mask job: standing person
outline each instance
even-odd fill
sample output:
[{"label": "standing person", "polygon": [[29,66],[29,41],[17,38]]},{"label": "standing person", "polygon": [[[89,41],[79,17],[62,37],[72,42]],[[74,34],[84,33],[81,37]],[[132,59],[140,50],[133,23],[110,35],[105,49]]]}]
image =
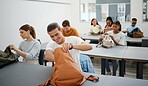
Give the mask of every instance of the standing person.
[{"label": "standing person", "polygon": [[90,34],[95,35],[96,35],[100,34],[101,30],[102,30],[101,25],[100,26],[96,18],[93,18],[91,21]]},{"label": "standing person", "polygon": [[[119,21],[115,21],[114,23],[113,21],[112,28],[114,30],[109,31],[106,33],[104,34],[108,34],[111,38],[113,41],[115,46],[119,46],[126,45],[125,36],[123,32],[121,30],[121,25]],[[111,75],[111,71],[109,66],[109,62],[110,61],[106,60],[106,67],[107,75]],[[113,64],[115,64],[116,68],[117,71],[118,66],[118,62],[116,60],[112,60]],[[99,42],[103,40],[103,38],[101,38],[100,37]]]},{"label": "standing person", "polygon": [[[81,67],[83,71],[84,72],[95,73],[95,71],[92,63],[90,57],[86,55],[80,54],[80,61]],[[62,34],[66,37],[71,36],[75,36],[80,37],[80,36],[76,29],[70,27],[70,22],[68,20],[64,20],[62,23],[63,28],[62,29]]]},{"label": "standing person", "polygon": [[104,29],[104,33],[109,32],[107,31],[113,30],[112,27],[113,21],[111,17],[107,17],[106,20],[106,24]]},{"label": "standing person", "polygon": [[63,28],[60,30],[62,30],[62,34],[65,36],[76,36],[80,37],[80,36],[76,29],[70,26],[70,22],[68,20],[64,20],[62,23]]},{"label": "standing person", "polygon": [[57,23],[52,23],[48,25],[47,30],[47,31],[49,35],[53,41],[47,44],[45,55],[45,59],[48,61],[53,61],[54,63],[54,54],[53,54],[55,49],[60,46],[64,51],[65,52],[70,51],[70,53],[72,56],[72,57],[76,63],[77,63],[81,70],[80,59],[79,60],[80,55],[80,52],[78,51],[83,50],[81,51],[91,50],[92,48],[92,46],[87,43],[80,38],[81,37],[72,36],[64,37],[64,36],[61,31],[61,29]]},{"label": "standing person", "polygon": [[19,30],[20,34],[20,36],[25,40],[21,42],[19,46],[19,48],[18,48],[14,45],[13,44],[9,45],[11,50],[17,51],[16,52],[16,56],[21,58],[23,59],[19,59],[24,61],[22,62],[26,62],[38,64],[38,57],[41,45],[40,45],[39,41],[36,40],[36,34],[34,29],[31,25],[27,24],[26,24],[22,26],[21,26]]}]

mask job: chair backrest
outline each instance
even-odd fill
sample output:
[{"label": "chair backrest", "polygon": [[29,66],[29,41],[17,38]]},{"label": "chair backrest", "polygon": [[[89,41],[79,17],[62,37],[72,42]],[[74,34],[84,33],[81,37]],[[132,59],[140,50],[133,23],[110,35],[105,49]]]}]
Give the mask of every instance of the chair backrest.
[{"label": "chair backrest", "polygon": [[39,59],[38,60],[40,65],[43,65],[44,63],[44,55],[45,49],[41,49],[39,55]]},{"label": "chair backrest", "polygon": [[141,47],[148,47],[148,39],[142,39],[142,42]]}]

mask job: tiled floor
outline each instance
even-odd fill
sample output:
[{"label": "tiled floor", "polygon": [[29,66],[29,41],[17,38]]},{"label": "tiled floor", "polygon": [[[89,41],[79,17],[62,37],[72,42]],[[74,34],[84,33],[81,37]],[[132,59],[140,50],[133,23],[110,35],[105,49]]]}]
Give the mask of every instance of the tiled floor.
[{"label": "tiled floor", "polygon": [[[126,73],[124,77],[135,78],[136,78],[136,63],[131,61],[127,61],[126,64]],[[101,59],[99,58],[96,58],[92,59],[93,64],[95,69],[96,74],[101,74]],[[144,67],[143,74],[143,79],[148,80],[148,63],[146,64],[144,64],[143,69]],[[112,65],[110,62],[110,66],[112,70]],[[119,72],[118,70],[117,73],[117,77],[119,73]]]}]

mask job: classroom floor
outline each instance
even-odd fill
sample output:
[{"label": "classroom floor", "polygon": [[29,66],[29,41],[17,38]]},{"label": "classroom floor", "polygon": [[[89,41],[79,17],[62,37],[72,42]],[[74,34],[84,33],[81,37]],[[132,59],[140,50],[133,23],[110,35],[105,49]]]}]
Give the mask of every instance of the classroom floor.
[{"label": "classroom floor", "polygon": [[[126,73],[124,77],[135,78],[136,78],[136,63],[131,61],[127,61],[126,64]],[[101,59],[99,58],[94,58],[92,59],[93,65],[95,69],[96,74],[101,74]],[[148,80],[148,63],[146,64],[144,64],[143,67],[144,68],[143,73],[143,79]],[[112,65],[110,61],[110,67],[112,70]],[[116,76],[119,76],[119,72],[118,70]]]}]

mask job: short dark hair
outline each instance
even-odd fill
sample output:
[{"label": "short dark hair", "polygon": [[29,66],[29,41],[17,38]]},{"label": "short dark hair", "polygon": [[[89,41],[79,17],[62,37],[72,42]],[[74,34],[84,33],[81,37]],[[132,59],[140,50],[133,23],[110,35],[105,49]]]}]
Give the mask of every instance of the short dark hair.
[{"label": "short dark hair", "polygon": [[59,31],[60,29],[60,25],[59,27],[58,23],[54,22],[55,23],[50,23],[47,28],[47,32],[50,32],[55,29],[58,28]]},{"label": "short dark hair", "polygon": [[113,24],[115,24],[119,26],[119,31],[121,31],[121,25],[119,21],[114,21]]},{"label": "short dark hair", "polygon": [[63,27],[70,26],[70,22],[68,20],[64,20],[62,23],[62,25]]},{"label": "short dark hair", "polygon": [[137,19],[136,18],[132,18],[132,21],[137,21]]}]

